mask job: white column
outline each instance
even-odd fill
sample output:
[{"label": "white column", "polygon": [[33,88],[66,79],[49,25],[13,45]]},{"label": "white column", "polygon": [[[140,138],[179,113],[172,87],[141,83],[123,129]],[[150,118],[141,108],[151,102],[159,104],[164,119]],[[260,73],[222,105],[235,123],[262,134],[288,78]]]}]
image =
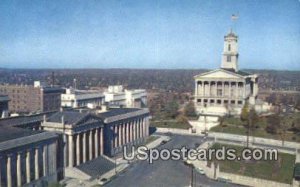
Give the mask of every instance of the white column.
[{"label": "white column", "polygon": [[136,124],[136,137],[138,140],[140,136],[139,131],[140,133],[140,119],[137,119]]},{"label": "white column", "polygon": [[80,133],[76,134],[76,165],[80,165],[80,134],[78,134]]},{"label": "white column", "polygon": [[95,144],[95,157],[96,159],[99,155],[99,128],[96,128],[95,131],[94,139],[96,140],[94,140]]},{"label": "white column", "polygon": [[102,156],[103,152],[103,148],[104,150],[103,143],[103,132],[104,128],[100,128],[100,153]]},{"label": "white column", "polygon": [[92,160],[93,159],[92,148],[93,150],[92,141],[92,130],[90,130],[89,133],[89,160]]},{"label": "white column", "polygon": [[22,186],[22,178],[21,163],[21,153],[17,153],[17,172],[16,170],[17,176],[17,186]]},{"label": "white column", "polygon": [[131,127],[130,125],[131,138],[131,142],[135,141],[134,140],[134,129],[133,131],[134,124],[133,123],[135,122],[130,122]]},{"label": "white column", "polygon": [[48,174],[48,146],[47,144],[43,146],[43,176],[47,176]]},{"label": "white column", "polygon": [[35,148],[35,155],[34,153],[35,159],[35,178],[36,180],[39,179],[39,148],[37,148],[39,147]]},{"label": "white column", "polygon": [[129,129],[129,122],[127,122],[126,125],[126,143],[130,142],[130,138]]},{"label": "white column", "polygon": [[232,92],[231,94],[232,86],[232,82],[229,81],[229,98],[232,99]]},{"label": "white column", "polygon": [[11,170],[11,166],[12,162],[11,164],[12,157],[11,159],[12,155],[7,155],[7,161],[6,165],[7,163],[6,169],[7,167],[7,187],[12,187],[12,176],[11,173],[12,175]]},{"label": "white column", "polygon": [[122,137],[123,139],[122,134],[122,129],[121,124],[118,124],[118,143],[120,148],[122,145]]},{"label": "white column", "polygon": [[222,96],[224,99],[225,95],[225,82],[222,82]]},{"label": "white column", "polygon": [[73,136],[71,135],[68,136],[69,142],[68,140],[69,146],[69,167],[73,167],[74,165],[74,159],[73,152],[74,154],[73,149],[74,151]]},{"label": "white column", "polygon": [[63,136],[63,142],[64,146],[63,144],[64,156],[64,162],[63,160],[64,164],[64,167],[67,167],[67,162],[68,154],[67,156],[68,152],[68,141],[67,143],[68,139],[67,141],[67,136],[65,133]]},{"label": "white column", "polygon": [[122,136],[123,140],[121,141],[123,141],[123,145],[127,144],[126,143],[126,138],[125,127],[126,123],[123,123],[122,126]]},{"label": "white column", "polygon": [[87,152],[86,145],[86,137],[87,139],[86,134],[88,132],[84,131],[86,132],[83,132],[82,140],[83,150],[83,163],[87,162],[86,161],[86,156]]},{"label": "white column", "polygon": [[144,116],[143,121],[143,138],[147,137],[146,136],[146,118]]},{"label": "white column", "polygon": [[133,124],[133,138],[135,142],[136,139],[136,121],[134,119]]},{"label": "white column", "polygon": [[31,173],[30,170],[31,172],[30,161],[30,157],[31,153],[29,152],[32,150],[27,150],[26,155],[26,183],[29,183],[31,180]]}]

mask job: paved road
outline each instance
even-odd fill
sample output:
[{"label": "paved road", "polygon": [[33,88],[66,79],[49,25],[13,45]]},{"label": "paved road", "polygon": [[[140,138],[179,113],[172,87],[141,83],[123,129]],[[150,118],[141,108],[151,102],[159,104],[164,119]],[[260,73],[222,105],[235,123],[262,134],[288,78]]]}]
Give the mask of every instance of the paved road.
[{"label": "paved road", "polygon": [[[104,186],[109,187],[120,187],[118,186],[139,187],[177,187],[190,186],[191,171],[190,167],[184,165],[183,161],[174,161],[170,160],[166,161],[158,160],[151,164],[146,161],[138,161],[134,163],[122,173],[117,176],[117,177]],[[172,140],[164,145],[160,146],[160,148],[180,148],[185,145],[188,148],[194,148],[196,143],[201,144],[203,140],[201,137],[193,136],[172,135]],[[211,186],[215,187],[222,186],[239,186],[237,185],[231,185],[215,181],[208,178],[195,172],[194,173],[194,186]]]}]

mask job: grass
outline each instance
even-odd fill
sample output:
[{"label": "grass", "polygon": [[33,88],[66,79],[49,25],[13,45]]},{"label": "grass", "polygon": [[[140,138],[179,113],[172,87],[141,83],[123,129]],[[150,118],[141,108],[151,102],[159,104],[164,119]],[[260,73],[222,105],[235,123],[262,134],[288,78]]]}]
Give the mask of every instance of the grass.
[{"label": "grass", "polygon": [[[255,160],[247,161],[217,161],[220,167],[220,171],[230,173],[263,179],[275,181],[283,183],[291,184],[293,177],[293,172],[295,160],[295,155],[288,154],[284,153],[278,153],[278,161],[253,161]],[[241,151],[245,148],[241,146],[236,146],[224,144],[219,144],[217,143],[212,146],[212,148],[219,149],[223,146],[237,150],[237,155],[241,155]]]},{"label": "grass", "polygon": [[187,123],[179,122],[176,120],[163,120],[159,121],[152,121],[151,123],[151,127],[166,128],[170,128],[185,129],[189,129],[191,126]]},{"label": "grass", "polygon": [[[231,117],[227,117],[223,119],[223,121],[222,125],[219,125],[210,129],[210,131],[217,132],[228,133],[232,134],[247,135],[247,129],[243,126],[243,122],[238,118]],[[251,136],[267,138],[272,139],[282,140],[282,137],[278,134],[271,134],[269,133],[265,130],[267,126],[267,119],[264,117],[260,118],[259,119],[255,126],[256,126],[255,130],[250,132]],[[290,124],[298,118],[299,118],[299,113],[294,113],[284,116],[282,116],[282,123]],[[285,137],[285,141],[287,141],[300,142],[300,138],[299,134],[294,133],[288,130]]]}]

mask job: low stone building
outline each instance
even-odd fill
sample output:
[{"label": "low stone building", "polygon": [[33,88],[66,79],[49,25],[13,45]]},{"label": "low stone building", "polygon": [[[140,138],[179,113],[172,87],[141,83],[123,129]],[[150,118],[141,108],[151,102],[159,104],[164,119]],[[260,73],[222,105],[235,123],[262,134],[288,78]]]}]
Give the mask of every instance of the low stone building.
[{"label": "low stone building", "polygon": [[112,156],[123,150],[124,146],[134,146],[143,143],[149,134],[149,109],[123,108],[119,108],[100,113],[96,110],[85,109],[43,113],[34,115],[13,117],[0,119],[0,181],[1,187],[24,186],[48,186],[50,183],[59,181],[65,177],[81,177],[83,173],[91,178],[95,178],[104,173],[114,168],[114,163],[103,155]]},{"label": "low stone building", "polygon": [[51,183],[59,181],[63,178],[63,167],[62,162],[58,159],[61,155],[59,147],[60,142],[57,134],[49,132],[32,131],[30,130],[6,126],[0,126],[0,187],[30,186],[46,186]]}]

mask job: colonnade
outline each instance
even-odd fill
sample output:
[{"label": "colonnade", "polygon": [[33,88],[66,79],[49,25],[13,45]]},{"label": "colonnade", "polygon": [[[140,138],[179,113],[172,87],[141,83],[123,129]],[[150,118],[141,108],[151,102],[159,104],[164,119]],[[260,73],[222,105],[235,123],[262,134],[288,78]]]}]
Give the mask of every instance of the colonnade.
[{"label": "colonnade", "polygon": [[146,118],[139,118],[135,120],[126,122],[122,122],[122,123],[111,126],[111,131],[112,131],[114,135],[112,139],[111,140],[111,144],[112,148],[122,147],[122,146],[148,136],[149,134],[149,121],[148,117],[144,117]]},{"label": "colonnade", "polygon": [[206,96],[225,97],[242,97],[244,92],[244,82],[236,81],[196,81],[196,85],[195,87],[196,92],[196,96]]},{"label": "colonnade", "polygon": [[[42,177],[50,175],[56,172],[57,163],[56,156],[49,157],[49,153],[56,155],[57,146],[56,142],[51,144],[40,145],[33,148],[20,151],[14,153],[10,153],[5,156],[1,157],[0,158],[1,167],[0,170],[6,172],[6,175],[0,172],[1,186],[13,187],[14,186],[21,186],[32,181],[37,180]],[[3,179],[3,176],[7,176],[6,179]],[[3,166],[2,163],[7,163]]]},{"label": "colonnade", "polygon": [[[71,167],[80,165],[80,164],[98,157],[98,156],[103,154],[103,128],[99,127],[95,128],[86,130],[70,135],[64,135],[64,141],[68,143],[64,147],[65,156],[66,158],[68,154],[68,158],[69,159],[65,159],[65,167]],[[68,160],[68,164],[66,161]]]}]

